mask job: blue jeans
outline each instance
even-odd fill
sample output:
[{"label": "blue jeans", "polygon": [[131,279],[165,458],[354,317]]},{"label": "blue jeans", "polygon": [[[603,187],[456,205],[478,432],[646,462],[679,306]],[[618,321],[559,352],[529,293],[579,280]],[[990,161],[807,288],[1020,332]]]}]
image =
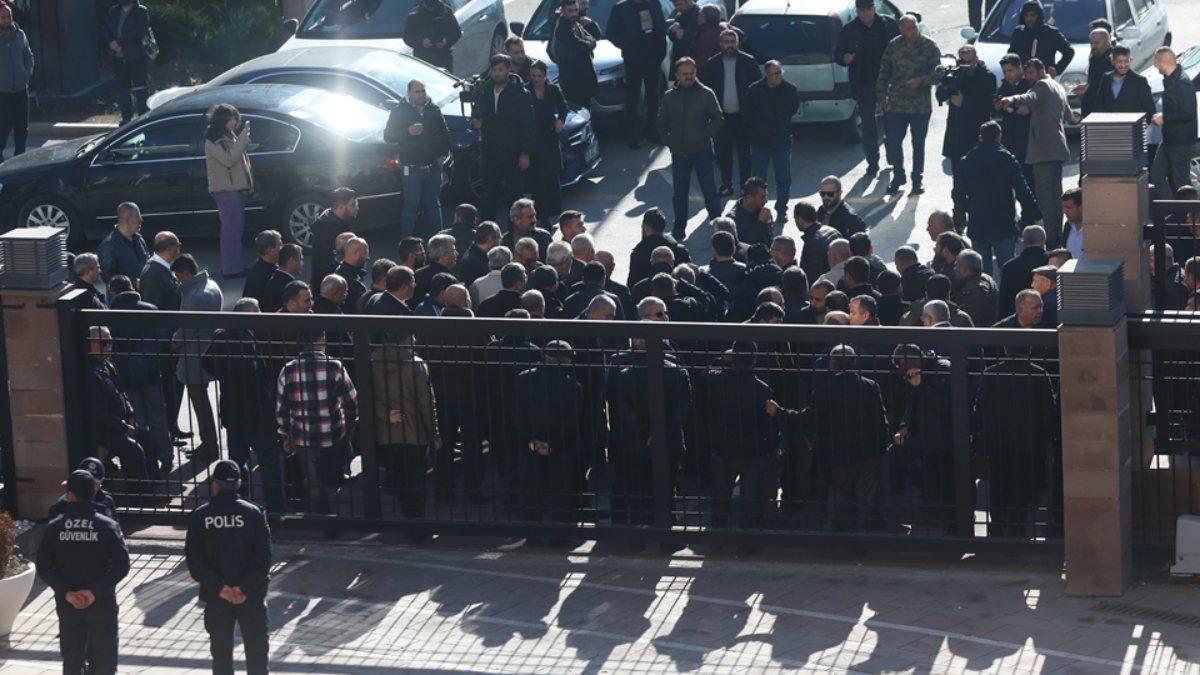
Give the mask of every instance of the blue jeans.
[{"label": "blue jeans", "polygon": [[886,111],[884,115],[884,122],[886,137],[886,150],[887,160],[893,169],[893,176],[905,177],[904,165],[903,141],[910,128],[912,133],[913,158],[911,172],[915,181],[923,176],[925,156],[925,144],[930,121],[931,113],[905,113]]},{"label": "blue jeans", "polygon": [[690,155],[672,154],[671,163],[674,187],[673,201],[675,220],[672,233],[681,243],[685,235],[688,218],[688,205],[691,183],[691,174],[695,172],[704,200],[709,219],[720,216],[720,207],[714,175],[714,154],[712,148],[709,147]]},{"label": "blue jeans", "polygon": [[[282,450],[277,432],[247,431],[234,428],[226,428],[229,457],[240,466],[243,476],[243,493],[248,499],[253,498],[265,504],[268,513],[282,513],[285,509],[284,484],[282,464]],[[264,492],[262,495],[252,495],[250,489],[250,453],[252,449],[261,475]]]},{"label": "blue jeans", "polygon": [[401,223],[401,238],[411,236],[417,231],[417,221],[418,211],[423,209],[423,223],[424,227],[421,231],[431,236],[442,230],[441,210],[439,202],[442,172],[440,166],[434,165],[428,167],[416,168],[407,166],[402,168],[403,209]]},{"label": "blue jeans", "polygon": [[993,241],[972,239],[973,248],[982,256],[983,271],[994,278],[998,277],[1003,265],[1014,256],[1016,241],[1015,236]]},{"label": "blue jeans", "polygon": [[789,199],[792,179],[791,172],[791,146],[775,147],[769,147],[754,145],[752,149],[752,174],[766,180],[769,164],[774,166],[776,205],[777,214],[786,213]]}]

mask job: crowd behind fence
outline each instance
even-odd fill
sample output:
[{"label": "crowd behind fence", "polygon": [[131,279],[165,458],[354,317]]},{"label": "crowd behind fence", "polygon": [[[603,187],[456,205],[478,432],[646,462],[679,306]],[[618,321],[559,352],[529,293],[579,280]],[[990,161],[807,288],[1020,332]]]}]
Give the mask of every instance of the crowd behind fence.
[{"label": "crowd behind fence", "polygon": [[[555,541],[626,534],[696,536],[832,533],[1038,541],[1055,540],[1062,534],[1056,333],[1034,330],[689,324],[501,319],[348,317],[64,310],[82,380],[106,359],[119,372],[199,368],[199,391],[183,401],[182,426],[205,435],[203,406],[212,405],[217,445],[185,458],[138,420],[136,433],[150,470],[131,470],[128,460],[107,448],[93,421],[102,411],[85,382],[70,396],[68,419],[79,425],[73,455],[101,453],[120,479],[112,483],[125,513],[167,518],[186,512],[207,498],[207,470],[218,454],[247,468],[246,496],[286,521],[404,529],[416,537],[447,531],[502,532]],[[279,430],[317,404],[342,410],[347,434],[339,440],[336,424],[311,431],[323,440],[281,442]],[[317,392],[316,399],[280,404],[303,390]],[[347,383],[327,366],[336,359]]]}]

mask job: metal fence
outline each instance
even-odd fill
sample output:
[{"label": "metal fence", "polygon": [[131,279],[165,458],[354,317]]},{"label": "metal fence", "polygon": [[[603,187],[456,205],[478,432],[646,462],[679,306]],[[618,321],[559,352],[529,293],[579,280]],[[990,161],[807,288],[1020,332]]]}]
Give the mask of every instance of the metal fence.
[{"label": "metal fence", "polygon": [[[1198,279],[1189,280],[1185,272],[1189,258],[1200,256],[1200,201],[1153,201],[1152,206],[1152,225],[1145,229],[1144,236],[1153,246],[1152,253],[1149,257],[1153,309],[1161,311],[1196,311],[1200,309],[1194,298]],[[1156,270],[1165,270],[1164,274],[1158,274]]]},{"label": "metal fence", "polygon": [[[587,538],[625,538],[643,541],[759,544],[867,536],[877,543],[1056,543],[1062,532],[1056,333],[1042,330],[903,328],[351,316],[72,310],[63,305],[64,335],[75,335],[64,358],[81,376],[68,400],[68,419],[76,422],[72,459],[102,451],[121,479],[111,482],[126,516],[170,523],[206,499],[213,459],[233,458],[249,470],[245,494],[287,525],[407,531],[417,538],[432,533],[486,533],[553,541]],[[276,404],[281,370],[337,372],[326,360],[337,360],[354,386],[353,400],[336,375],[320,386],[285,375],[286,395],[305,385],[320,395],[305,407],[285,406],[285,425],[323,403],[358,415],[345,442],[314,449],[279,441]],[[138,418],[122,438],[100,428],[96,373],[107,349]],[[196,436],[177,449],[154,418],[162,411]],[[327,337],[322,355],[301,356],[320,333]],[[129,460],[109,447],[142,449]],[[172,390],[185,380],[177,415]],[[830,354],[832,347],[845,344],[857,355]]]}]

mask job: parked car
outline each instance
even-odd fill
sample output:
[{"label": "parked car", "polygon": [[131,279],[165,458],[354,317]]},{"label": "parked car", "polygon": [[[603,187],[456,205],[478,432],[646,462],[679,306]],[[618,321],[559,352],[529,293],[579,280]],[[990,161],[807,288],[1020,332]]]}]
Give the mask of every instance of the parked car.
[{"label": "parked car", "polygon": [[[743,49],[755,57],[761,65],[769,60],[778,60],[784,65],[784,77],[799,90],[801,105],[793,119],[794,123],[838,123],[846,140],[857,143],[861,136],[861,125],[857,113],[857,104],[851,93],[848,66],[835,62],[833,56],[842,28],[856,17],[855,0],[748,0],[729,21],[744,34]],[[904,13],[889,0],[875,0],[876,10],[881,15],[897,19]]]},{"label": "parked car", "polygon": [[[280,47],[280,51],[313,46],[367,46],[387,48],[405,54],[411,54],[412,50],[402,39],[408,14],[420,0],[317,0],[299,23],[295,34]],[[462,38],[452,47],[454,74],[465,77],[485,71],[491,56],[502,51],[508,32],[502,0],[449,0],[462,31]]]},{"label": "parked car", "polygon": [[388,113],[359,99],[321,89],[281,84],[204,88],[177,98],[111,132],[32,150],[0,164],[0,220],[11,226],[55,226],[68,228],[69,246],[76,251],[88,239],[99,239],[112,228],[119,203],[132,199],[140,205],[148,233],[168,228],[184,236],[215,236],[220,229],[216,208],[208,192],[204,148],[205,112],[215,103],[233,104],[252,125],[252,142],[248,150],[254,169],[255,189],[247,195],[246,207],[250,233],[263,229],[277,229],[293,242],[308,244],[312,223],[330,203],[330,191],[343,185],[360,193],[362,227],[392,223],[402,204],[397,163],[391,146],[382,141]]},{"label": "parked car", "polygon": [[[1072,0],[1068,2],[1045,3],[1044,7],[1047,23],[1059,29],[1075,49],[1075,56],[1065,72],[1056,74],[1056,78],[1070,93],[1076,86],[1087,83],[1090,22],[1097,18],[1105,18],[1112,24],[1118,41],[1131,49],[1134,69],[1140,70],[1152,64],[1153,54],[1158,47],[1170,44],[1172,37],[1162,0]],[[1002,76],[999,61],[1007,52],[1014,31],[1019,24],[1023,0],[1000,0],[986,18],[979,33],[968,27],[961,30],[962,38],[975,43],[979,58],[996,74],[998,82]],[[1080,120],[1081,97],[1071,94],[1069,99],[1073,114],[1068,126],[1076,129]]]},{"label": "parked car", "polygon": [[[599,91],[593,98],[590,107],[591,112],[597,115],[610,115],[625,110],[625,72],[620,50],[606,39],[600,39],[597,45],[593,58],[599,84]],[[513,22],[510,26],[513,33],[524,38],[526,55],[530,58],[540,60],[547,64],[549,76],[552,81],[558,81],[558,67],[548,56],[548,42],[556,24],[559,0],[541,0],[527,24]],[[587,14],[597,25],[602,35],[606,35],[608,19],[618,0],[592,0]],[[662,6],[665,16],[670,17],[675,11],[669,0],[658,0]],[[664,58],[663,69],[663,87],[665,90],[667,64]]]},{"label": "parked car", "polygon": [[[412,57],[384,48],[353,46],[349,47],[307,47],[261,56],[230,69],[199,88],[255,83],[282,83],[312,86],[349,95],[388,111],[406,94],[409,81],[417,78],[425,83],[428,97],[441,108],[450,130],[455,171],[452,177],[452,191],[465,199],[476,200],[481,196],[482,182],[478,132],[470,126],[470,108],[462,102],[456,80],[444,71]],[[591,115],[586,109],[572,108],[560,136],[563,164],[561,183],[564,187],[576,184],[592,172],[600,162],[599,143],[591,123]],[[177,87],[154,93],[148,105],[153,109],[197,87]]]}]

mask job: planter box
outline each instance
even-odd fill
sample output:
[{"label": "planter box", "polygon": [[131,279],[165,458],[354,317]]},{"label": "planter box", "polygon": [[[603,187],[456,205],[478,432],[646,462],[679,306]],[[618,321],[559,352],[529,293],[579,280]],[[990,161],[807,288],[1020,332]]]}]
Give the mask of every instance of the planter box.
[{"label": "planter box", "polygon": [[15,619],[23,606],[32,588],[36,571],[34,563],[29,562],[25,571],[18,575],[0,580],[0,637],[8,636],[11,632]]}]

